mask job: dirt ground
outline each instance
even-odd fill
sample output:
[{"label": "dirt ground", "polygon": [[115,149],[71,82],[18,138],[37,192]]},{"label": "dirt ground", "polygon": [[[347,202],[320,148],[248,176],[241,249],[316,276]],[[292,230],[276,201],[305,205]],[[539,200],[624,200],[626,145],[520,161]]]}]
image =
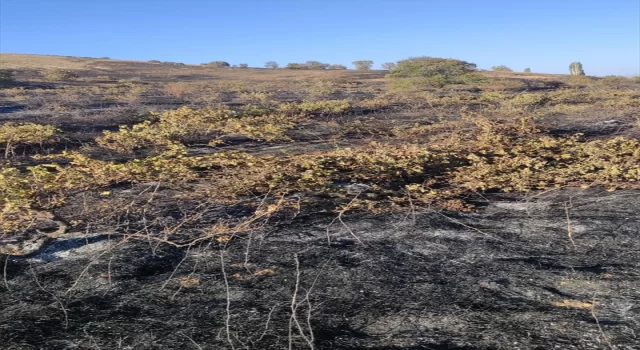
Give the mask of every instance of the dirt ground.
[{"label": "dirt ground", "polygon": [[[297,213],[276,213],[263,226],[221,239],[211,236],[194,244],[180,244],[212,224],[249,216],[256,210],[243,201],[224,205],[211,200],[174,199],[196,187],[183,187],[148,181],[73,192],[52,212],[51,227],[36,227],[10,237],[25,240],[57,230],[61,219],[69,226],[63,235],[50,236],[27,254],[0,254],[0,349],[25,349],[462,349],[640,349],[640,189],[609,190],[601,185],[585,189],[568,186],[523,194],[486,191],[466,199],[474,208],[471,212],[419,207],[379,214],[356,211],[335,212],[319,205]],[[60,143],[19,146],[5,165],[23,167],[43,161],[28,158],[32,155],[83,149],[105,131],[118,131],[118,126],[138,123],[147,112],[168,110],[182,106],[203,107],[219,102],[231,107],[246,104],[242,93],[267,92],[284,102],[306,99],[330,80],[334,84],[317,99],[365,99],[384,94],[384,72],[344,72],[218,69],[194,66],[165,67],[150,63],[2,54],[3,65],[17,70],[24,91],[5,92],[0,98],[0,123],[19,121],[53,125],[63,131]],[[255,155],[289,155],[327,152],[338,147],[353,147],[384,139],[403,142],[391,134],[401,126],[455,119],[459,107],[398,99],[380,108],[357,107],[344,114],[324,113],[287,132],[293,141],[268,143],[234,136],[217,148],[196,142],[188,145],[189,156],[236,150]],[[575,108],[581,102],[569,101],[545,115],[544,122],[551,135],[583,134],[589,139],[640,136],[637,97],[614,90],[608,96],[628,98],[624,105],[590,102],[594,108]],[[216,81],[213,101],[204,99],[211,93],[173,92],[166,83]],[[63,83],[42,81],[35,71],[55,68],[76,69],[81,80]],[[107,89],[119,86],[146,88],[142,93],[106,98]],[[96,157],[121,162],[129,158],[108,152]],[[165,241],[163,227],[175,227],[173,240]],[[129,81],[100,83],[100,75]],[[506,74],[510,80],[530,79],[530,75]],[[536,82],[562,78],[538,75]],[[355,188],[364,197],[370,187]],[[96,85],[103,90],[86,93]]]},{"label": "dirt ground", "polygon": [[307,340],[319,349],[637,349],[640,326],[640,204],[637,191],[610,192],[561,190],[530,199],[490,196],[481,212],[470,214],[420,212],[407,216],[345,217],[345,226],[335,224],[327,231],[331,218],[307,218],[230,242],[224,250],[220,243],[206,242],[187,250],[143,242],[126,242],[105,234],[58,240],[31,258],[7,258],[4,264],[6,288],[0,293],[3,311],[0,317],[2,344],[8,349],[120,349],[231,348],[279,349],[288,347],[307,348]]}]

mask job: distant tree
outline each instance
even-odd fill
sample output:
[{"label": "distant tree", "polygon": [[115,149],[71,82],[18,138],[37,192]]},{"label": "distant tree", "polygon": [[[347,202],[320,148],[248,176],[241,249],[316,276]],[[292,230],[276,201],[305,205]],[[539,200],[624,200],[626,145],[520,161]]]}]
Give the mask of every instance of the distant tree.
[{"label": "distant tree", "polygon": [[347,68],[346,66],[339,64],[333,64],[329,66],[328,69],[335,70],[346,70]]},{"label": "distant tree", "polygon": [[412,90],[417,91],[434,87],[438,88],[443,87],[448,84],[454,84],[471,83],[481,81],[482,77],[477,74],[475,64],[455,59],[438,58],[430,57],[413,57],[398,62],[396,67],[387,75],[391,80],[395,88],[399,90]]},{"label": "distant tree", "polygon": [[279,67],[279,64],[277,62],[273,61],[269,61],[265,63],[265,68],[275,69]]},{"label": "distant tree", "polygon": [[525,68],[524,71],[526,73],[531,73],[531,69],[529,68]]},{"label": "distant tree", "polygon": [[242,63],[237,66],[240,68],[248,68],[248,64],[244,63]]},{"label": "distant tree", "polygon": [[569,67],[571,76],[572,75],[585,75],[582,64],[579,62],[572,62]]},{"label": "distant tree", "polygon": [[231,68],[236,68],[239,66],[235,65],[232,65]]},{"label": "distant tree", "polygon": [[510,68],[504,65],[500,65],[498,66],[493,66],[492,69],[493,71],[504,72],[510,72],[514,71]]},{"label": "distant tree", "polygon": [[329,64],[318,62],[320,61],[308,61],[304,64],[310,69],[325,69],[329,67]]},{"label": "distant tree", "polygon": [[390,62],[386,62],[381,65],[384,70],[394,70],[392,69],[396,68],[396,63]]},{"label": "distant tree", "polygon": [[373,65],[374,62],[370,60],[358,60],[351,63],[359,70],[370,70]]},{"label": "distant tree", "polygon": [[230,64],[228,62],[222,61],[211,61],[213,62],[210,62],[207,64],[215,67],[218,68],[225,68],[230,67]]},{"label": "distant tree", "polygon": [[147,62],[157,64],[163,63],[161,61],[157,60],[151,60]]},{"label": "distant tree", "polygon": [[307,68],[305,64],[297,63],[288,63],[285,67],[285,69],[293,69],[298,70]]}]

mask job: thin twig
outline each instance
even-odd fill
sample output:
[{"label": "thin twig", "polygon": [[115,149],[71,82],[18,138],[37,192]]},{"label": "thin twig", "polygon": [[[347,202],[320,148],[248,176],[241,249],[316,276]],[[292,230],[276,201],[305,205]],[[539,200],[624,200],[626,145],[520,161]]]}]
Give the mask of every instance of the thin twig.
[{"label": "thin twig", "polygon": [[615,349],[614,348],[607,337],[602,328],[596,313],[595,307],[596,303],[596,298],[594,294],[591,305],[591,314],[594,319],[599,330],[605,342],[609,347],[611,350]]},{"label": "thin twig", "polygon": [[161,287],[159,290],[163,290],[171,280],[177,271],[178,269],[182,264],[189,256],[189,252],[192,246],[189,246],[186,251],[184,256],[180,261],[172,272],[169,277]]},{"label": "thin twig", "polygon": [[7,268],[9,261],[9,255],[7,255],[5,261],[5,263],[3,269],[3,278],[4,284],[6,288],[9,292],[11,294],[13,294],[12,291],[9,286],[7,276]]},{"label": "thin twig", "polygon": [[573,239],[573,232],[572,225],[569,212],[569,207],[565,201],[564,205],[566,217],[567,225],[567,231],[568,237],[570,241],[574,248],[576,248],[576,245]]},{"label": "thin twig", "polygon": [[60,306],[64,315],[64,319],[65,329],[68,329],[69,325],[68,313],[61,300],[52,292],[47,291],[40,283],[31,264],[29,266],[32,274],[36,283],[41,290],[46,293],[52,296]]},{"label": "thin twig", "polygon": [[362,192],[361,190],[340,212],[339,212],[337,217],[333,219],[329,225],[327,227],[326,231],[328,243],[330,246],[331,242],[330,231],[331,226],[335,223],[336,220],[340,221],[340,222],[347,230],[360,244],[365,245],[346,224],[342,219],[342,215],[348,210],[349,210],[358,197]]},{"label": "thin twig", "polygon": [[230,320],[231,316],[230,311],[230,301],[231,303],[229,285],[227,275],[224,266],[225,266],[224,257],[224,250],[221,250],[220,253],[221,264],[221,268],[225,285],[226,297],[226,315],[225,324],[226,334],[227,340],[233,350],[235,350],[235,347],[231,339],[230,326]]},{"label": "thin twig", "polygon": [[202,350],[204,349],[190,337],[185,334],[182,332],[177,332],[180,334],[185,337],[189,340],[190,340],[193,345],[196,346],[197,349]]},{"label": "thin twig", "polygon": [[311,339],[304,334],[304,331],[297,318],[297,309],[299,305],[297,302],[297,296],[300,286],[300,265],[298,257],[298,254],[294,254],[294,258],[296,265],[296,276],[294,292],[292,296],[291,307],[291,314],[289,322],[289,349],[292,349],[293,342],[292,341],[292,325],[295,324],[301,337],[304,339],[312,350],[314,349],[314,345]]},{"label": "thin twig", "polygon": [[269,324],[271,320],[272,314],[278,305],[276,303],[271,309],[267,317],[266,323],[265,324],[265,328],[263,332],[260,337],[256,340],[256,342],[260,342],[268,332]]}]

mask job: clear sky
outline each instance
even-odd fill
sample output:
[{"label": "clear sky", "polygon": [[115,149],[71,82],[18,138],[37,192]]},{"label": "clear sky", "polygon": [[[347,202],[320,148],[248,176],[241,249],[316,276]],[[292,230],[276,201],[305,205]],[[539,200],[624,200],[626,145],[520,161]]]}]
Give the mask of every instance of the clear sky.
[{"label": "clear sky", "polygon": [[221,60],[234,64],[242,63],[262,67],[265,61],[274,60],[282,64],[312,60],[349,65],[354,60],[371,59],[378,68],[381,63],[417,56],[453,57],[476,63],[481,69],[503,64],[519,71],[529,66],[534,72],[567,73],[571,61],[581,61],[588,75],[640,75],[640,0],[301,0],[0,0],[0,52],[102,57],[118,59],[153,60],[199,63]]}]

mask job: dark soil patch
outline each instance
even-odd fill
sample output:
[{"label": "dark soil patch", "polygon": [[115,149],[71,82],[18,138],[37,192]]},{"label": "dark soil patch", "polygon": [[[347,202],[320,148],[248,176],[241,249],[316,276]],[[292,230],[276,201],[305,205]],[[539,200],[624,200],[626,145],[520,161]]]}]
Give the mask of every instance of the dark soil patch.
[{"label": "dark soil patch", "polygon": [[[347,214],[344,221],[365,245],[361,245],[339,224],[329,229],[332,244],[328,244],[326,227],[332,218],[313,216],[263,232],[238,237],[226,246],[217,242],[205,242],[189,249],[143,241],[93,240],[70,250],[56,249],[60,259],[6,259],[6,286],[1,287],[0,342],[7,349],[174,349],[178,348],[231,349],[224,320],[229,319],[229,337],[235,348],[288,349],[292,296],[297,286],[296,315],[306,338],[319,349],[635,349],[640,342],[640,221],[638,191],[603,192],[578,190],[553,192],[529,201],[513,201],[495,195],[479,213],[461,214],[430,212],[418,213],[415,223],[403,215],[373,217]],[[310,348],[294,322],[291,340],[293,349]],[[564,206],[569,200],[574,247],[567,235],[567,220]]]}]

